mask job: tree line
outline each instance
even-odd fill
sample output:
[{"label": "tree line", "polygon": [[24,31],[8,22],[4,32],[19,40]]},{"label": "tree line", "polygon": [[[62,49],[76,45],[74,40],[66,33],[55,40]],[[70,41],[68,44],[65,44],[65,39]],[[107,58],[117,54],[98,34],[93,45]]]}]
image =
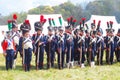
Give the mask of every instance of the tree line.
[{"label": "tree line", "polygon": [[[85,8],[82,8],[80,4],[76,4],[76,5],[69,1],[66,2],[56,6],[41,6],[41,5],[35,8],[31,9],[27,12],[20,12],[22,13],[13,12],[16,13],[18,16],[18,23],[20,23],[24,21],[26,18],[28,13],[29,14],[62,14],[62,15],[65,21],[66,19],[67,18],[71,16],[75,16],[73,17],[76,18],[77,22],[77,24],[79,24],[80,18],[84,17],[88,20],[90,19],[91,15],[96,15],[111,16],[115,16],[118,22],[120,22],[120,15],[119,17],[120,11],[120,0],[96,0],[92,2],[90,2],[88,3]],[[12,19],[12,14],[14,13],[9,14],[11,15],[5,16],[0,17],[0,25],[4,25],[7,24],[7,20],[10,19]]]}]

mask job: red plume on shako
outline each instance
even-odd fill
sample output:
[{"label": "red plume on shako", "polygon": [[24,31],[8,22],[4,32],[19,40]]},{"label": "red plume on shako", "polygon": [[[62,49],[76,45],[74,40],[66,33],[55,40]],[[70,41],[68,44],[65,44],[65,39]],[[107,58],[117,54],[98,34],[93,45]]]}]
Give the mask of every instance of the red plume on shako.
[{"label": "red plume on shako", "polygon": [[17,20],[17,15],[15,14],[13,14],[13,19],[16,20]]},{"label": "red plume on shako", "polygon": [[44,18],[44,15],[40,15],[40,19],[39,20],[41,21],[37,21],[34,23],[34,27],[35,31],[41,30],[42,31],[43,30],[43,26],[47,20]]},{"label": "red plume on shako", "polygon": [[83,17],[81,20],[82,20],[83,28],[85,23],[86,18]]},{"label": "red plume on shako", "polygon": [[96,25],[96,20],[93,20],[94,25]]},{"label": "red plume on shako", "polygon": [[44,22],[44,16],[42,14],[40,17],[40,21],[41,23]]},{"label": "red plume on shako", "polygon": [[26,24],[30,24],[29,20],[25,20],[25,22]]}]

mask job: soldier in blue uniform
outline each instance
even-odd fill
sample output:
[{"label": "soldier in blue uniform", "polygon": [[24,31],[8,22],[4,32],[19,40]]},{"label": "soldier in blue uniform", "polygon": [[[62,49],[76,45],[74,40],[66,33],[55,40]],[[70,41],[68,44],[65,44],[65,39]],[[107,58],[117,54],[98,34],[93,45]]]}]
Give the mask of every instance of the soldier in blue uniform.
[{"label": "soldier in blue uniform", "polygon": [[85,40],[84,31],[84,27],[81,27],[80,29],[80,33],[79,36],[80,34],[79,38],[80,37],[78,41],[78,47],[80,48],[78,48],[80,55],[79,57],[81,69],[82,68],[86,67],[84,66],[85,56]]},{"label": "soldier in blue uniform", "polygon": [[97,49],[97,62],[100,66],[101,65],[103,64],[103,60],[104,46],[104,39],[102,35],[103,33],[103,31],[100,27],[100,22],[102,21],[99,21],[97,27],[96,32],[97,30],[97,39],[96,43],[97,47],[96,45]]},{"label": "soldier in blue uniform", "polygon": [[96,49],[96,31],[92,31],[91,34],[91,35],[88,40],[89,44],[89,58],[90,66],[93,67],[95,66],[95,61]]},{"label": "soldier in blue uniform", "polygon": [[58,57],[58,67],[59,69],[63,69],[64,67],[64,58],[65,48],[64,41],[65,43],[65,38],[63,33],[64,31],[62,26],[61,26],[57,29],[59,29],[58,39],[57,43],[57,47]]},{"label": "soldier in blue uniform", "polygon": [[120,62],[120,30],[119,28],[116,36],[115,35],[114,41],[115,53],[117,61]]},{"label": "soldier in blue uniform", "polygon": [[97,39],[96,43],[97,47],[97,62],[99,65],[103,65],[103,59],[104,47],[104,39],[102,35],[102,32],[99,30],[97,30]]},{"label": "soldier in blue uniform", "polygon": [[6,63],[5,61],[6,65],[6,70],[10,69],[8,68],[12,69],[13,68],[13,64],[15,53],[15,44],[12,38],[11,39],[12,33],[11,35],[10,31],[7,32],[7,37],[6,38],[2,43],[3,53],[5,57]]},{"label": "soldier in blue uniform", "polygon": [[76,29],[74,32],[74,46],[75,44],[74,49],[74,62],[77,66],[80,62],[79,60],[80,60],[79,56],[80,58],[80,53],[78,49],[79,48],[78,43],[80,36],[79,38],[80,33],[80,29]]},{"label": "soldier in blue uniform", "polygon": [[14,21],[12,21],[12,27],[11,34],[12,34],[11,38],[14,40],[16,49],[16,55],[14,57],[13,68],[17,67],[16,66],[16,62],[18,51],[19,47],[18,49],[19,45],[20,32],[19,34],[17,23]]},{"label": "soldier in blue uniform", "polygon": [[16,64],[16,60],[18,52],[18,48],[19,42],[20,34],[18,30],[17,19],[17,15],[15,14],[13,14],[13,19],[12,20],[8,20],[8,27],[10,31],[11,35],[12,33],[11,39],[13,39],[15,43],[16,51],[15,55],[16,54],[14,57],[13,68],[15,68]]},{"label": "soldier in blue uniform", "polygon": [[31,30],[30,26],[31,27],[29,22],[27,19],[20,27],[20,28],[22,31],[22,37],[20,37],[19,44],[19,48],[20,52],[22,55],[22,61],[23,67],[25,71],[30,71],[30,65],[32,57],[32,52],[33,48],[32,44],[32,40],[30,36],[29,31]]},{"label": "soldier in blue uniform", "polygon": [[88,25],[86,23],[86,27],[87,29],[85,31],[85,46],[86,58],[89,65],[89,41],[90,35]]},{"label": "soldier in blue uniform", "polygon": [[65,46],[66,58],[67,68],[69,68],[73,66],[73,62],[72,64],[73,58],[72,59],[73,55],[73,43],[74,45],[73,41],[72,30],[71,26],[66,26],[65,29],[66,31],[64,35],[65,35]]},{"label": "soldier in blue uniform", "polygon": [[106,29],[106,30],[108,34],[108,35],[105,39],[106,47],[107,51],[106,56],[106,62],[110,64],[113,64],[114,52],[114,34],[113,36],[114,29],[112,29],[112,24],[110,22],[110,26],[109,24],[108,29]]},{"label": "soldier in blue uniform", "polygon": [[90,34],[91,36],[95,30],[96,32],[96,27],[94,23],[91,23],[91,27]]},{"label": "soldier in blue uniform", "polygon": [[67,19],[68,24],[65,28],[65,35],[64,33],[65,39],[65,48],[66,58],[67,68],[72,68],[74,65],[74,43],[73,32],[73,28],[74,30],[76,20],[73,20],[72,16],[70,19]]},{"label": "soldier in blue uniform", "polygon": [[66,33],[64,34],[65,36],[65,46],[66,58],[67,68],[69,68],[73,67],[74,55],[74,45],[72,33],[72,27],[70,26],[66,26],[65,29],[66,29]]},{"label": "soldier in blue uniform", "polygon": [[53,26],[54,33],[53,37],[54,41],[55,49],[54,47],[53,58],[53,63],[52,67],[54,67],[54,62],[56,59],[55,55],[59,52],[57,50],[58,38],[58,27],[56,25],[54,28]]},{"label": "soldier in blue uniform", "polygon": [[36,57],[35,61],[36,65],[36,69],[38,70],[39,69],[43,69],[43,65],[44,55],[44,45],[45,41],[44,36],[42,33],[43,28],[41,24],[42,24],[39,20],[37,23],[36,21],[34,25],[35,31],[38,33],[34,34],[33,34],[32,38],[33,42],[33,50]]},{"label": "soldier in blue uniform", "polygon": [[45,37],[45,49],[47,56],[47,69],[52,68],[50,67],[54,65],[53,61],[54,63],[54,55],[55,45],[53,35],[53,27],[49,26],[48,29],[48,33]]},{"label": "soldier in blue uniform", "polygon": [[106,46],[108,50],[108,53],[105,55],[107,55],[106,59],[107,57],[107,61],[109,64],[113,64],[114,51],[114,40],[113,31],[109,30],[108,33],[109,31],[109,35],[106,39]]},{"label": "soldier in blue uniform", "polygon": [[106,63],[108,63],[108,61],[107,57],[109,53],[108,48],[107,39],[109,35],[108,30],[107,28],[106,32],[106,36],[104,38],[104,44],[105,42],[104,47],[106,54]]}]

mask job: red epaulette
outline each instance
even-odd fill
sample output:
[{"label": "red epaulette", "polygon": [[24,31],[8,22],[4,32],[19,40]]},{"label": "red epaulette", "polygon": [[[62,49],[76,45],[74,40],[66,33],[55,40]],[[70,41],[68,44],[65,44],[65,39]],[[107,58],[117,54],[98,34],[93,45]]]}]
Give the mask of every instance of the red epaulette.
[{"label": "red epaulette", "polygon": [[2,47],[3,51],[6,51],[7,50],[8,44],[7,40],[4,40],[2,43]]}]

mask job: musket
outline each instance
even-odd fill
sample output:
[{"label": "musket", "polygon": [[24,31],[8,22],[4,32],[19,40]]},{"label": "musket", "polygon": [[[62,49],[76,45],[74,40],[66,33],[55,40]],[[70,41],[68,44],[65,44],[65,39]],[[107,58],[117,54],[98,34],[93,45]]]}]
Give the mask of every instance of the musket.
[{"label": "musket", "polygon": [[100,66],[101,58],[101,42],[100,40],[100,45],[99,56],[99,64]]},{"label": "musket", "polygon": [[[90,64],[91,62],[91,52],[90,50],[89,57],[89,65],[92,65]],[[90,48],[91,50],[91,47]]]},{"label": "musket", "polygon": [[38,43],[37,47],[35,47],[35,54],[38,46],[38,51],[36,55],[36,60],[37,58],[36,65],[36,70],[38,70],[39,66],[39,61],[40,49],[39,42],[40,44],[39,38],[40,40],[41,36],[40,34],[39,36],[35,42],[34,44],[37,44]]},{"label": "musket", "polygon": [[[92,51],[90,51],[89,56],[89,63],[91,67],[91,55]],[[90,45],[89,49],[92,49],[92,38],[91,41],[89,44]],[[90,36],[90,38],[91,38],[91,37]]]},{"label": "musket", "polygon": [[49,42],[49,55],[48,53],[49,57],[49,62],[48,65],[49,63],[49,68],[51,68],[51,42]]},{"label": "musket", "polygon": [[80,67],[82,64],[81,65],[82,60],[82,41],[81,43],[80,54]]},{"label": "musket", "polygon": [[38,54],[36,54],[37,56],[37,62],[36,67],[37,71],[39,67],[39,57],[40,53],[39,55],[40,51],[39,40],[38,42]]},{"label": "musket", "polygon": [[62,62],[61,58],[62,54],[61,43],[60,41],[60,67],[61,69]]},{"label": "musket", "polygon": [[81,39],[77,42],[80,43],[80,59],[79,57],[80,62],[80,66],[81,66],[82,56],[82,40]]},{"label": "musket", "polygon": [[69,51],[70,49],[69,60],[69,70],[71,66],[70,61],[71,63],[71,46],[70,44],[70,48]]},{"label": "musket", "polygon": [[[70,70],[71,65],[70,61],[71,63],[71,42],[69,43],[70,45],[69,54],[69,58],[68,67]],[[67,40],[70,40],[71,39],[70,35]]]},{"label": "musket", "polygon": [[57,43],[60,43],[60,69],[62,66],[62,44],[63,40],[61,36],[60,37],[60,41]]},{"label": "musket", "polygon": [[109,45],[109,63],[110,65],[110,61],[111,51],[111,42],[113,42],[113,38],[115,37],[108,37],[111,39],[108,41]]},{"label": "musket", "polygon": [[22,59],[23,63],[22,61],[23,64],[23,68],[25,71],[25,65],[26,67],[25,62],[25,57],[24,46],[24,42],[23,40],[22,45],[23,51],[22,49],[23,58],[22,56],[23,60]]},{"label": "musket", "polygon": [[111,44],[109,44],[109,63],[110,65],[110,61],[111,49]]}]

